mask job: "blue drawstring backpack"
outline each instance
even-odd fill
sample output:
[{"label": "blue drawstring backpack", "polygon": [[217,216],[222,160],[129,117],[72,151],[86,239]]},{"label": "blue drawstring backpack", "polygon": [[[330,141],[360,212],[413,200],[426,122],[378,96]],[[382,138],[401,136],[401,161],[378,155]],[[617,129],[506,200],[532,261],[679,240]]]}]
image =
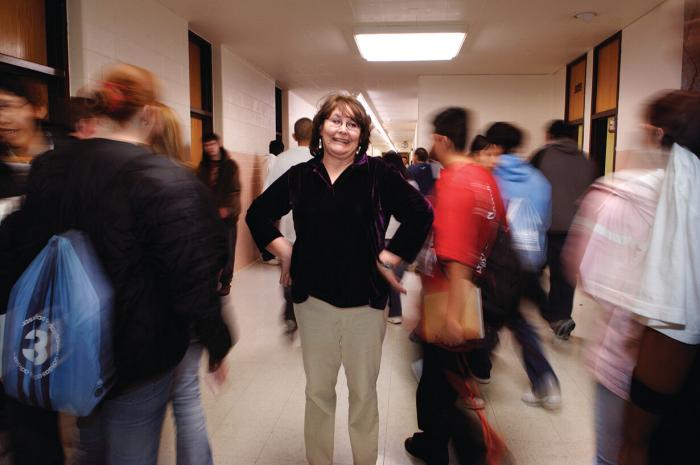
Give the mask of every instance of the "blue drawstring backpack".
[{"label": "blue drawstring backpack", "polygon": [[53,237],[20,277],[11,292],[4,329],[2,374],[6,394],[26,404],[79,416],[88,415],[106,394],[114,377],[113,350],[113,291],[87,235],[77,231],[69,231]]},{"label": "blue drawstring backpack", "polygon": [[539,214],[528,198],[513,198],[508,201],[507,216],[507,220],[510,230],[513,250],[515,251],[520,261],[521,267],[527,271],[537,272],[541,270],[546,260],[546,235],[544,226]]}]

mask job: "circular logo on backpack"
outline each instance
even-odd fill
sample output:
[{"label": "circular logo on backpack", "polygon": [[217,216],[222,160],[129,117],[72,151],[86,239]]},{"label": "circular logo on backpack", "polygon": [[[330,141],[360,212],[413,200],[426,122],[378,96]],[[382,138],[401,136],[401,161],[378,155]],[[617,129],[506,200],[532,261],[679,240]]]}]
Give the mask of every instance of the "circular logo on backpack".
[{"label": "circular logo on backpack", "polygon": [[[47,318],[42,315],[35,315],[25,320],[22,324],[22,331],[23,337],[21,343],[21,350],[15,354],[14,359],[15,363],[20,371],[26,375],[35,379],[40,379],[48,375],[55,370],[58,364],[59,355],[61,347],[61,341],[60,336],[56,328]],[[37,366],[43,371],[36,373]]]}]

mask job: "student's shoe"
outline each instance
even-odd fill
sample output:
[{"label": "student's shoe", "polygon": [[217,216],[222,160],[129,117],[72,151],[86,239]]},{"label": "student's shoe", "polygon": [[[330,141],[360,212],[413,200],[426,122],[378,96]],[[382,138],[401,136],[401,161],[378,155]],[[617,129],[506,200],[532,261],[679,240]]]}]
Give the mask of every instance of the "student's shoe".
[{"label": "student's shoe", "polygon": [[297,322],[294,320],[289,319],[284,321],[285,327],[285,333],[288,334],[294,333],[298,328]]},{"label": "student's shoe", "polygon": [[411,368],[415,377],[419,383],[422,375],[423,365],[423,360],[422,358],[415,361],[411,364]]},{"label": "student's shoe", "polygon": [[468,410],[481,410],[485,408],[485,402],[482,398],[478,397],[470,397],[466,399],[460,398],[456,401],[457,407],[461,410],[467,409]]},{"label": "student's shoe", "polygon": [[531,390],[523,394],[522,401],[531,406],[540,406],[548,410],[558,410],[561,406],[561,393],[558,381],[553,376],[547,376],[543,381],[542,392],[538,394]]},{"label": "student's shoe", "polygon": [[566,319],[560,320],[550,323],[550,327],[551,327],[556,337],[562,340],[568,340],[570,336],[576,325],[573,319],[568,318]]},{"label": "student's shoe", "polygon": [[409,340],[414,343],[418,344],[422,344],[424,342],[420,336],[418,334],[415,329],[409,334]]},{"label": "student's shoe", "polygon": [[402,316],[396,316],[392,317],[388,317],[387,320],[389,323],[393,324],[398,325],[402,323]]},{"label": "student's shoe", "polygon": [[231,285],[229,284],[224,285],[222,284],[218,291],[219,295],[222,296],[226,296],[230,294],[231,289]]},{"label": "student's shoe", "polygon": [[424,433],[417,432],[413,436],[406,439],[404,445],[406,450],[410,455],[423,461],[428,465],[449,465],[449,457],[447,447],[439,453],[427,450],[422,440]]},{"label": "student's shoe", "polygon": [[269,265],[275,265],[275,266],[280,264],[279,260],[276,257],[269,260],[263,260],[263,263]]},{"label": "student's shoe", "polygon": [[484,385],[490,384],[491,379],[490,376],[486,378],[482,378],[472,374],[471,377],[478,383]]}]

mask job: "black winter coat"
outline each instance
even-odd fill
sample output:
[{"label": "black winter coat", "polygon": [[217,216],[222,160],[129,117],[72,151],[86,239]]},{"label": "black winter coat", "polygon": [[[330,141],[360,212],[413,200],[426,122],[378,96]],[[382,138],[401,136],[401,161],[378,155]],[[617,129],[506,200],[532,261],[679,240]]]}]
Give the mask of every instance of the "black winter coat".
[{"label": "black winter coat", "polygon": [[0,308],[6,309],[8,295],[14,283],[52,235],[71,229],[82,230],[88,234],[115,289],[115,360],[118,386],[126,386],[145,381],[173,368],[179,363],[189,344],[192,330],[208,350],[212,361],[221,360],[231,347],[231,338],[221,316],[220,298],[216,292],[217,276],[226,259],[225,235],[217,212],[205,187],[187,170],[136,145],[103,139],[93,139],[76,142],[60,150],[48,152],[34,160],[28,179],[26,200],[22,209],[9,216],[0,227]]}]

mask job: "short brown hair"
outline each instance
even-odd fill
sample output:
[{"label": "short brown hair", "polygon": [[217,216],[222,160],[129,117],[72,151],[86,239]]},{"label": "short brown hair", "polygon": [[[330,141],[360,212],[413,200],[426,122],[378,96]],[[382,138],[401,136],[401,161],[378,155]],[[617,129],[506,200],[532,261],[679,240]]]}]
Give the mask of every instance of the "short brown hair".
[{"label": "short brown hair", "polygon": [[297,120],[294,125],[294,133],[299,141],[309,141],[312,136],[312,129],[313,125],[312,120],[306,117],[304,117]]},{"label": "short brown hair", "polygon": [[312,155],[320,157],[323,155],[323,149],[320,144],[321,140],[321,129],[327,118],[337,109],[357,123],[361,130],[359,141],[358,153],[364,154],[369,146],[370,133],[372,128],[370,119],[361,103],[354,97],[348,94],[339,93],[335,93],[328,96],[321,105],[319,110],[313,119],[310,146],[310,150]]},{"label": "short brown hair", "polygon": [[698,102],[698,93],[678,90],[671,90],[658,95],[647,105],[645,116],[648,123],[663,130],[664,134],[661,143],[663,147],[669,148],[675,143],[680,143],[680,140],[686,132],[686,128],[690,119],[694,107],[693,102]]}]

